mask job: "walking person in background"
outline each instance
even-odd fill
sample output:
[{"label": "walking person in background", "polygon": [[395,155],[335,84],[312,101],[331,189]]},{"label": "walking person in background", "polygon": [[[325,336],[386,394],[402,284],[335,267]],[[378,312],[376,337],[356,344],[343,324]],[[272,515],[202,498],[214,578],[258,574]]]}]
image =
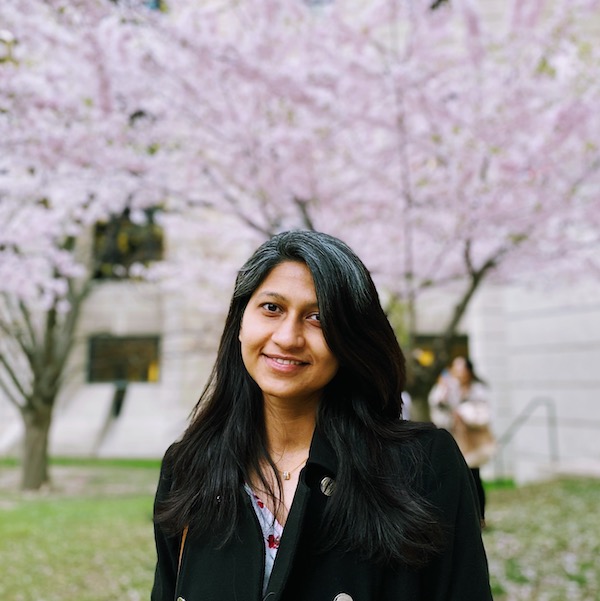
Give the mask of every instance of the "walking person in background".
[{"label": "walking person in background", "polygon": [[252,600],[311,601],[488,601],[492,599],[473,482],[452,436],[430,424],[400,420],[406,366],[398,342],[381,306],[374,283],[362,262],[346,244],[326,234],[307,231],[281,233],[263,244],[239,271],[212,375],[183,437],[168,450],[163,461],[155,504],[155,532],[157,559],[152,601]]},{"label": "walking person in background", "polygon": [[495,439],[490,426],[491,420],[491,410],[487,385],[476,375],[472,362],[468,358],[460,356],[453,360],[449,371],[444,371],[430,393],[429,402],[432,421],[439,427],[449,430],[454,436],[474,479],[477,491],[482,524],[485,528],[486,497],[480,474],[480,467],[490,460],[495,450]]}]

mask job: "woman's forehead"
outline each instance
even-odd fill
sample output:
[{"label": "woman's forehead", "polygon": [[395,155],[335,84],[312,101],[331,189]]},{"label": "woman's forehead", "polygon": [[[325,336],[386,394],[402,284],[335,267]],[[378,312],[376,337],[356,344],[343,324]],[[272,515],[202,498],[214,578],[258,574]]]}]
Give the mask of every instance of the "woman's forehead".
[{"label": "woman's forehead", "polygon": [[288,261],[279,264],[271,270],[255,291],[253,296],[269,297],[287,302],[300,297],[306,302],[311,302],[316,304],[317,300],[315,287],[312,275],[308,267],[303,263]]}]

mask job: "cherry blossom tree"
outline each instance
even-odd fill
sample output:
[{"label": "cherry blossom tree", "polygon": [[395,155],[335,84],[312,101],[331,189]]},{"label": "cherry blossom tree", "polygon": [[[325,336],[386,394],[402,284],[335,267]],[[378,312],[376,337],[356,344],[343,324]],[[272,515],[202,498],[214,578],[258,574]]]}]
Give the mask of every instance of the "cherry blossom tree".
[{"label": "cherry blossom tree", "polygon": [[248,229],[264,236],[293,226],[327,230],[349,241],[365,259],[393,308],[401,307],[403,333],[411,360],[417,310],[422,294],[433,290],[446,291],[454,305],[438,341],[433,365],[411,362],[411,391],[422,400],[446,363],[452,341],[476,291],[487,281],[508,281],[558,269],[575,272],[592,246],[590,222],[599,215],[599,113],[598,54],[589,22],[600,19],[597,1],[524,0],[492,5],[486,15],[466,0],[438,3],[433,11],[429,2],[336,1],[312,10],[302,3],[249,0],[238,4],[171,2],[169,15],[157,26],[160,39],[147,66],[163,84],[159,94],[172,109],[161,125],[176,136],[159,135],[170,140],[163,178],[171,201],[210,206],[235,215]]},{"label": "cherry blossom tree", "polygon": [[128,80],[140,54],[135,47],[135,13],[97,0],[70,3],[21,0],[0,6],[0,196],[0,393],[19,409],[25,428],[22,487],[35,490],[48,480],[47,459],[48,434],[57,395],[64,380],[65,371],[82,304],[91,290],[94,264],[80,241],[91,233],[94,223],[122,213],[126,207],[136,213],[160,200],[145,184],[144,174],[151,168],[152,151],[143,123],[142,88],[138,89]]},{"label": "cherry blossom tree", "polygon": [[[172,0],[160,14],[131,2],[18,0],[17,6],[0,6],[0,256],[1,330],[0,386],[23,414],[27,430],[25,464],[24,486],[35,488],[45,479],[47,433],[81,305],[90,289],[93,267],[82,243],[95,223],[128,209],[138,216],[149,206],[161,206],[164,222],[183,239],[219,239],[213,254],[226,269],[206,269],[207,256],[181,252],[180,263],[139,271],[150,277],[217,277],[233,272],[237,245],[259,241],[280,230],[299,227],[328,231],[348,241],[369,266],[392,313],[402,316],[399,330],[411,360],[411,391],[423,399],[445,362],[452,340],[476,291],[487,281],[528,277],[549,265],[572,271],[593,261],[594,224],[599,222],[599,113],[598,52],[589,22],[599,18],[597,2],[578,0],[517,0],[492,6],[493,15],[481,14],[471,1],[337,0],[329,3],[281,2],[274,0]],[[422,367],[411,354],[421,296],[433,290],[448,294],[454,306],[440,335],[434,364]]]}]

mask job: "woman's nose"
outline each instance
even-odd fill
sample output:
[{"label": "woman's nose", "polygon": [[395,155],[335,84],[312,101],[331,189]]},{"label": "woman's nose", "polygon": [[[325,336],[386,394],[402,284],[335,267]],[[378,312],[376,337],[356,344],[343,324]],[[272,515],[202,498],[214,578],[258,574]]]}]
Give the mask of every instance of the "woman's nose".
[{"label": "woman's nose", "polygon": [[296,319],[290,316],[281,321],[272,336],[273,341],[277,343],[280,347],[289,348],[294,348],[302,346],[304,343],[304,339],[302,331],[302,324]]}]

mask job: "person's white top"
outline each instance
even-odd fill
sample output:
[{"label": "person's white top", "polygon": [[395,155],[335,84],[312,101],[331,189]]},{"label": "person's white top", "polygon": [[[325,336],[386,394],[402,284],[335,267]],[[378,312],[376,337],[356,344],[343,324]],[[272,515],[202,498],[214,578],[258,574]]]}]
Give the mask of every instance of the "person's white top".
[{"label": "person's white top", "polygon": [[245,489],[249,496],[263,533],[263,537],[265,544],[265,568],[263,584],[263,594],[265,594],[283,531],[283,527],[277,520],[265,504],[246,483]]}]

